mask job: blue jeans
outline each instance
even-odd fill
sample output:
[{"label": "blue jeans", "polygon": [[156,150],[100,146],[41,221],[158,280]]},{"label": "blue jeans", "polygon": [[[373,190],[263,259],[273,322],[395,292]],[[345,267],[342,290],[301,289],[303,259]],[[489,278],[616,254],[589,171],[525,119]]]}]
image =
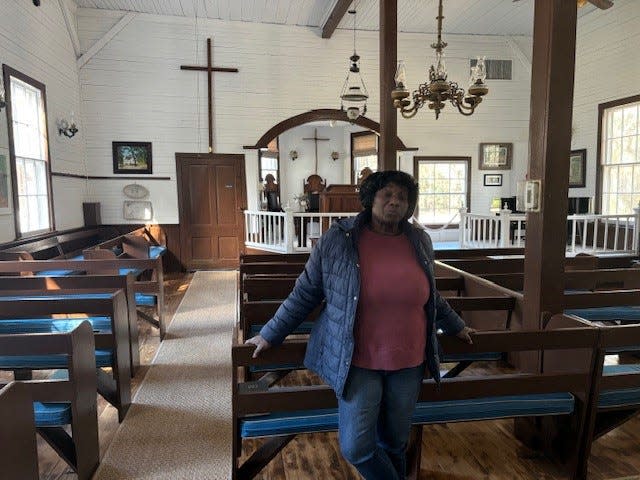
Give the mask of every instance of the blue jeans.
[{"label": "blue jeans", "polygon": [[339,441],[342,454],[358,471],[367,480],[403,480],[406,475],[406,449],[412,418],[419,392],[424,370],[423,365],[394,371],[372,370],[351,366],[346,383],[343,396],[338,399],[339,427]]}]

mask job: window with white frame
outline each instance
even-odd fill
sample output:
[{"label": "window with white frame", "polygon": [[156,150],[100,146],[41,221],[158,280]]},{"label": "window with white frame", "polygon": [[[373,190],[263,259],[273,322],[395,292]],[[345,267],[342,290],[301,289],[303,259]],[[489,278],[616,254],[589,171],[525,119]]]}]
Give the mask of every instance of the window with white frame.
[{"label": "window with white frame", "polygon": [[605,109],[603,117],[603,131],[601,163],[601,183],[602,188],[601,205],[603,214],[632,214],[634,208],[640,200],[640,151],[639,147],[640,139],[640,101],[633,102]]},{"label": "window with white frame", "polygon": [[356,184],[363,169],[367,167],[371,169],[372,172],[376,172],[378,167],[378,137],[377,133],[365,131],[366,132],[355,132],[351,134],[352,162],[352,182]]},{"label": "window with white frame", "polygon": [[8,107],[11,111],[11,119],[9,130],[12,140],[13,173],[17,199],[16,212],[17,235],[21,236],[48,231],[53,228],[51,210],[50,179],[47,126],[45,107],[45,91],[43,85],[5,66],[5,81],[9,95]]},{"label": "window with white frame", "polygon": [[[419,187],[418,201],[415,214],[421,224],[449,224],[462,206],[467,206],[469,193],[468,184],[470,159],[457,157],[454,159],[431,157],[416,157],[416,174]],[[456,219],[452,224],[458,224],[460,219]]]}]

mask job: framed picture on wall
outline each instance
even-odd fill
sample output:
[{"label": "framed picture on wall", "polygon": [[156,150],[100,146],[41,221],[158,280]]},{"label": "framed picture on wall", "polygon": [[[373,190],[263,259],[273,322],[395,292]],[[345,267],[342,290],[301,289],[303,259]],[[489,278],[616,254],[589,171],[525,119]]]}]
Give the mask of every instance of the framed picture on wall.
[{"label": "framed picture on wall", "polygon": [[113,170],[114,174],[152,174],[152,146],[151,142],[112,142],[113,158]]},{"label": "framed picture on wall", "polygon": [[569,187],[572,188],[586,187],[586,149],[580,149],[578,150],[574,150],[570,152],[569,167]]},{"label": "framed picture on wall", "polygon": [[503,175],[501,174],[485,174],[484,177],[484,186],[502,186]]},{"label": "framed picture on wall", "polygon": [[9,197],[9,186],[10,178],[9,173],[8,160],[6,155],[0,155],[0,215],[5,214],[11,214],[11,203]]},{"label": "framed picture on wall", "polygon": [[511,169],[512,157],[512,151],[513,147],[512,143],[480,143],[479,160],[479,170],[507,170]]}]

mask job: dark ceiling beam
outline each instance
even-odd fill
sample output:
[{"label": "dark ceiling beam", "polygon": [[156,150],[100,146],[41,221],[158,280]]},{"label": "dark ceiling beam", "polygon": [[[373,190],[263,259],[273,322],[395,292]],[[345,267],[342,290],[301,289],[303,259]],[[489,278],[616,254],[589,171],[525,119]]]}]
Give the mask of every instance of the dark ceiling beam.
[{"label": "dark ceiling beam", "polygon": [[353,0],[338,0],[334,6],[330,14],[322,27],[322,38],[331,38],[332,35],[347,11]]}]

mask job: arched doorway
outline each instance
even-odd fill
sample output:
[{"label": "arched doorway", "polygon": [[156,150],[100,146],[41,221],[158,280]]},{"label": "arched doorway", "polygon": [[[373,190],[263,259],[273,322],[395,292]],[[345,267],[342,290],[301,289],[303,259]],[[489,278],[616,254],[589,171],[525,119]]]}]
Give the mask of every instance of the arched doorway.
[{"label": "arched doorway", "polygon": [[[380,124],[372,119],[361,116],[352,122],[347,117],[346,112],[338,109],[315,109],[289,118],[282,121],[272,127],[253,145],[245,146],[244,149],[255,149],[266,148],[270,141],[282,133],[297,126],[316,121],[331,120],[350,122],[380,134]],[[401,139],[397,136],[396,141],[396,147],[398,151],[417,150],[414,148],[407,148]]]}]

